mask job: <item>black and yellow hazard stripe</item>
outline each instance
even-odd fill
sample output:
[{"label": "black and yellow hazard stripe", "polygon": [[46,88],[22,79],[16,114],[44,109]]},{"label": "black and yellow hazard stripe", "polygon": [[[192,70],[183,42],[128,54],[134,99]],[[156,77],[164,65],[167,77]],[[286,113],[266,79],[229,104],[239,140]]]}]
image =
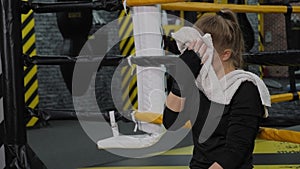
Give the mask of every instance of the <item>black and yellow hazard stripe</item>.
[{"label": "black and yellow hazard stripe", "polygon": [[[25,99],[25,106],[28,107],[33,108],[33,109],[37,107],[39,102],[38,88],[37,71],[37,65],[33,65],[28,67],[24,67],[24,77]],[[21,18],[22,24],[22,38],[23,54],[29,55],[30,57],[36,55],[36,48],[35,41],[36,41],[34,25],[35,25],[33,13],[32,9],[31,11],[26,14],[22,14]],[[37,117],[31,117],[27,122],[26,126],[28,127],[32,127],[37,123],[38,119]]]},{"label": "black and yellow hazard stripe", "polygon": [[[121,72],[122,80],[121,86],[122,92],[123,110],[133,109],[137,109],[138,104],[137,97],[138,97],[137,92],[137,77],[134,73],[133,75],[132,72],[136,72],[136,66],[127,66],[123,68],[122,68]],[[133,27],[132,20],[129,13],[127,15],[123,9],[120,13],[118,22],[119,24],[119,29],[120,47],[119,45],[120,51],[122,56],[127,56],[132,55],[136,52],[135,51],[133,32]]]},{"label": "black and yellow hazard stripe", "polygon": [[258,13],[258,29],[259,37],[258,35],[259,47],[259,51],[264,51],[263,39],[262,38],[264,35],[264,17],[263,19],[264,14],[260,13]]}]

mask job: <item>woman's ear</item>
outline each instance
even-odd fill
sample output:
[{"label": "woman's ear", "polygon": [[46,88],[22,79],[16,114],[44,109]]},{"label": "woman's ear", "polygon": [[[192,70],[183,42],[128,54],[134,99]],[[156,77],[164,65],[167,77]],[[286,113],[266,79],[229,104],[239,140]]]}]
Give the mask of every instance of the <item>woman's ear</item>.
[{"label": "woman's ear", "polygon": [[221,56],[222,61],[226,61],[230,59],[232,52],[232,50],[230,49],[226,49],[223,51],[222,58]]}]

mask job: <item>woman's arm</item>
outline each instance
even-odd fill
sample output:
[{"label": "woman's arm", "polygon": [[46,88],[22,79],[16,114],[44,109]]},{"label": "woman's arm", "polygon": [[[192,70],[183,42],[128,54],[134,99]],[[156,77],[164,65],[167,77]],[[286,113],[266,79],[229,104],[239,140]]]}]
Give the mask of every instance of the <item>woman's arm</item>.
[{"label": "woman's arm", "polygon": [[[185,98],[180,98],[182,97],[177,96],[171,92],[169,92],[171,93],[167,96],[165,108],[163,114],[163,125],[164,125],[166,129],[175,130],[183,126],[184,125],[186,120],[181,120],[176,123],[174,123],[176,120],[179,114],[183,109],[184,108]],[[172,128],[169,127],[173,126],[172,127]]]},{"label": "woman's arm", "polygon": [[180,97],[172,93],[172,90],[167,97],[166,102],[166,107],[167,107],[173,111],[177,112],[181,112],[183,110],[185,102],[185,98]]},{"label": "woman's arm", "polygon": [[[180,119],[176,120],[179,114],[180,111],[181,113],[184,109],[184,108],[186,97],[190,97],[192,91],[190,87],[192,85],[188,85],[188,83],[195,83],[193,79],[185,78],[186,74],[183,73],[183,70],[176,70],[176,74],[182,76],[180,77],[187,80],[182,80],[180,84],[178,84],[174,79],[172,86],[172,88],[166,100],[165,107],[163,114],[163,123],[166,128],[171,130],[175,130],[181,127],[185,124],[188,119],[188,115],[187,112],[183,112],[185,115],[180,117]],[[189,68],[193,74],[193,75],[195,79],[198,75],[200,71],[201,67],[201,61],[197,54],[192,50],[186,50],[180,57],[182,60]]]}]

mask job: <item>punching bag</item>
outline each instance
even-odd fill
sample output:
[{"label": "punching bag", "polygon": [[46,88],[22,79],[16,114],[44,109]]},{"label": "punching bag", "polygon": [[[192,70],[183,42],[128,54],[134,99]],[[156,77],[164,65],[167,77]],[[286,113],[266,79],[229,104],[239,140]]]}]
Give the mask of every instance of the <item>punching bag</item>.
[{"label": "punching bag", "polygon": [[[58,27],[64,39],[63,44],[63,46],[60,54],[69,56],[74,57],[78,56],[81,49],[87,40],[92,24],[92,10],[90,9],[86,9],[82,10],[77,10],[65,12],[58,12],[56,16],[57,16],[57,21]],[[65,64],[60,66],[60,68],[63,78],[70,93],[72,93],[72,82],[73,72],[75,64]],[[60,2],[67,1],[69,0],[58,0]]]}]

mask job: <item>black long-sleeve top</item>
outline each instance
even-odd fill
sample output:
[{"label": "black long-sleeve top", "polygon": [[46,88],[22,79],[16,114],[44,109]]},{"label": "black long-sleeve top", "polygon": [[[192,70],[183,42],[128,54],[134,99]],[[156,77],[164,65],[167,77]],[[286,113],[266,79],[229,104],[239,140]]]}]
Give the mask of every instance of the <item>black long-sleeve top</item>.
[{"label": "black long-sleeve top", "polygon": [[223,114],[217,127],[210,137],[205,142],[201,143],[199,141],[199,136],[202,131],[205,122],[208,116],[209,111],[212,106],[223,106],[212,102],[199,90],[200,95],[199,112],[196,119],[189,119],[188,113],[189,104],[197,104],[188,98],[187,96],[184,110],[179,113],[184,113],[187,115],[179,116],[183,119],[176,119],[178,115],[178,112],[174,112],[166,107],[163,116],[163,123],[166,128],[175,129],[181,127],[187,120],[191,120],[194,123],[192,129],[194,145],[193,154],[190,164],[190,169],[208,169],[215,161],[225,169],[248,169],[253,168],[252,163],[252,155],[254,147],[254,143],[259,127],[260,122],[264,113],[264,109],[261,103],[260,95],[256,86],[251,82],[246,82],[242,83],[231,100],[230,104],[225,106],[224,109]]}]

